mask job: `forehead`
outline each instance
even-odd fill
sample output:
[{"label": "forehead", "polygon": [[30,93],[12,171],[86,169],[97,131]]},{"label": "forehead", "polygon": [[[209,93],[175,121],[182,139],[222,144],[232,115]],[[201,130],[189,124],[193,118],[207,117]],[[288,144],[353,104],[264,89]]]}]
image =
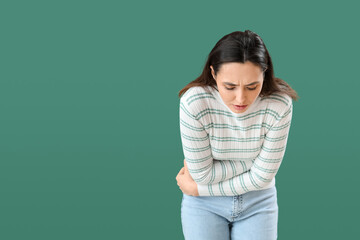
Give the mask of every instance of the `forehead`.
[{"label": "forehead", "polygon": [[236,84],[249,84],[255,81],[263,81],[263,73],[260,67],[248,61],[244,63],[233,62],[227,63],[222,64],[217,75],[218,75],[219,79],[222,82],[228,82]]}]

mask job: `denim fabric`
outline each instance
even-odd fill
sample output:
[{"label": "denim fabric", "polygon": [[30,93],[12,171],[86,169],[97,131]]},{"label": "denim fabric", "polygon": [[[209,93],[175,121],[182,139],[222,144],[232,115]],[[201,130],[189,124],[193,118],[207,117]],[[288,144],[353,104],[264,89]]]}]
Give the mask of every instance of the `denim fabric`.
[{"label": "denim fabric", "polygon": [[183,193],[181,205],[181,220],[183,233],[186,240],[277,240],[278,213],[277,194],[276,186],[272,187],[264,190],[252,191],[236,196],[191,196]]}]

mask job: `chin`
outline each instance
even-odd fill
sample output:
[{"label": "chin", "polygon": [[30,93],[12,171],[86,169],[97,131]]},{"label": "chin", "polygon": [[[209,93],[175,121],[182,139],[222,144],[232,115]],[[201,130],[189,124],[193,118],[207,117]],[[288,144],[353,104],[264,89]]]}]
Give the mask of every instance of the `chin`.
[{"label": "chin", "polygon": [[246,111],[247,109],[248,108],[241,110],[235,110],[232,112],[237,113],[242,113]]}]

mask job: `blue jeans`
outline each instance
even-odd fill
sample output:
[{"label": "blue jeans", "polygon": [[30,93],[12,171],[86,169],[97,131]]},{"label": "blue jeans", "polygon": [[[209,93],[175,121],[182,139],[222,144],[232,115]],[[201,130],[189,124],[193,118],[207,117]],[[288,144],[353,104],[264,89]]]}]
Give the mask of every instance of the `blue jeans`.
[{"label": "blue jeans", "polygon": [[277,194],[276,185],[268,189],[247,192],[243,194],[235,196],[191,196],[183,193],[181,205],[181,220],[183,233],[186,240],[277,240],[278,213]]}]

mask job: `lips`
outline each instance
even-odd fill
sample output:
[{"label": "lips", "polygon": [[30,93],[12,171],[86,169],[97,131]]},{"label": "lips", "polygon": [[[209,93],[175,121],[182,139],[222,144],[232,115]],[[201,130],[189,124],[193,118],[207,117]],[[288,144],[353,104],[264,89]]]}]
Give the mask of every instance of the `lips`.
[{"label": "lips", "polygon": [[234,105],[234,108],[237,110],[243,110],[247,108],[247,105]]}]

